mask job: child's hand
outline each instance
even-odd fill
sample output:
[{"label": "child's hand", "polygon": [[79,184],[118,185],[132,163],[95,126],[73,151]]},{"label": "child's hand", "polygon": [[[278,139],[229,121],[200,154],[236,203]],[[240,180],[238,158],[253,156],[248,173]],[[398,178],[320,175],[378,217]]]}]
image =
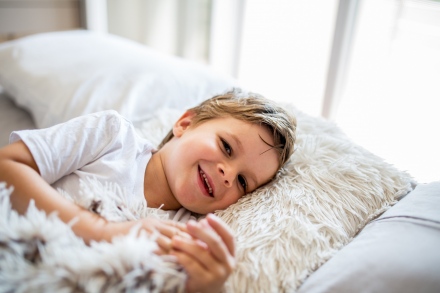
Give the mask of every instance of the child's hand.
[{"label": "child's hand", "polygon": [[172,238],[176,236],[189,239],[192,237],[188,234],[187,229],[185,224],[169,220],[162,220],[151,218],[147,218],[142,220],[142,226],[145,230],[150,231],[149,228],[153,227],[153,229],[159,233],[156,239],[156,241],[159,247],[159,251],[156,251],[157,254],[169,254],[172,248]]},{"label": "child's hand", "polygon": [[235,268],[235,249],[234,238],[230,230],[225,223],[215,216],[211,214],[198,223],[191,221],[187,224],[188,233],[193,237],[193,239],[177,236],[173,237],[172,241],[173,249],[171,254],[176,256],[179,262],[185,269],[188,275],[188,280],[186,285],[189,292],[216,292],[220,290],[224,283]]},{"label": "child's hand", "polygon": [[117,222],[107,222],[104,227],[101,236],[101,240],[111,241],[114,236],[127,234],[133,227],[140,224],[141,226],[139,232],[143,230],[150,234],[158,232],[156,240],[159,247],[159,250],[155,252],[160,255],[169,253],[172,247],[171,240],[176,235],[183,238],[192,238],[187,232],[186,225],[181,223],[169,220],[162,220],[154,218],[145,218],[137,221]]}]

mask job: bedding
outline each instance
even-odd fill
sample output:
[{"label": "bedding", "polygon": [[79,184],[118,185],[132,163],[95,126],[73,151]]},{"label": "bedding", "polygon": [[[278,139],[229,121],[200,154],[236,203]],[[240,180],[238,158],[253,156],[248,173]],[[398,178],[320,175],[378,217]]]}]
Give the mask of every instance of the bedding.
[{"label": "bedding", "polygon": [[7,145],[9,141],[9,135],[12,131],[16,130],[27,129],[34,129],[35,126],[29,112],[23,109],[16,106],[14,102],[9,95],[4,92],[0,86],[0,147]]},{"label": "bedding", "polygon": [[[36,209],[35,205],[31,203],[25,215],[20,216],[10,207],[9,196],[12,190],[6,187],[4,183],[0,183],[0,292],[158,292],[183,292],[186,277],[179,266],[171,259],[155,255],[153,251],[157,248],[153,237],[148,237],[144,234],[137,237],[137,230],[133,229],[127,236],[113,239],[112,243],[100,242],[87,246],[84,241],[76,236],[67,224],[63,223],[55,214],[48,215]],[[126,220],[134,216],[129,212],[115,208],[118,196],[113,190],[105,189],[101,187],[100,191],[106,192],[106,198],[111,207],[104,203],[107,208],[103,213],[113,215],[113,219]],[[153,212],[149,216],[164,217]],[[115,214],[116,209],[119,213]]]},{"label": "bedding", "polygon": [[17,104],[30,112],[37,127],[42,128],[66,121],[77,116],[103,110],[116,109],[124,116],[129,117],[133,121],[143,121],[158,108],[165,107],[184,109],[237,84],[235,80],[227,76],[222,75],[203,65],[160,53],[135,42],[113,35],[79,30],[74,31],[40,34],[0,44],[0,84]]},{"label": "bedding", "polygon": [[[392,206],[410,191],[415,183],[409,174],[398,169],[354,143],[333,123],[304,113],[289,103],[284,107],[296,115],[298,123],[296,149],[289,162],[270,184],[244,197],[224,211],[216,212],[236,233],[237,268],[225,285],[224,292],[294,292],[314,272],[348,244],[370,222]],[[0,46],[0,68],[0,84],[15,102],[29,111],[38,127],[53,125],[71,117],[109,108],[116,110],[134,122],[139,134],[158,144],[182,111],[212,94],[217,94],[237,85],[236,81],[218,75],[206,67],[196,66],[190,62],[155,53],[121,38],[81,31],[37,35]],[[134,251],[147,242],[147,238],[138,239],[128,236],[110,244],[97,244],[86,249],[76,240],[65,242],[58,239],[75,239],[68,227],[62,227],[56,238],[46,239],[44,243],[55,241],[55,251],[67,251],[71,242],[79,245],[74,258],[82,259],[88,255],[118,255],[111,264],[106,263],[101,266],[93,266],[88,262],[72,264],[59,254],[30,263],[25,271],[32,273],[28,279],[14,279],[15,284],[19,284],[30,290],[28,284],[38,291],[44,279],[35,276],[43,266],[53,273],[53,286],[63,286],[65,279],[83,282],[109,291],[128,290],[141,291],[154,283],[155,289],[162,284],[180,291],[182,279],[180,268],[168,260],[160,260],[167,269],[162,278],[150,280],[151,275],[145,258],[130,258],[130,265],[123,262],[122,245],[132,245]],[[12,240],[7,226],[16,221],[30,221],[28,228],[38,226],[29,218],[23,219],[8,211],[8,216],[2,216],[0,235],[7,245],[0,245],[0,254],[5,258],[26,257]],[[21,242],[34,248],[33,252],[43,256],[48,250],[31,237]],[[120,288],[114,283],[125,275],[133,282],[141,282],[140,288],[130,287],[133,283],[121,283]],[[54,216],[39,215],[39,222],[56,221]],[[2,209],[6,211],[8,190],[3,189]],[[65,265],[58,277],[56,266]],[[112,190],[103,190],[111,198]],[[148,75],[141,74],[141,70],[148,70]],[[8,276],[14,275],[14,271],[8,271]],[[83,273],[90,272],[89,279]]]}]

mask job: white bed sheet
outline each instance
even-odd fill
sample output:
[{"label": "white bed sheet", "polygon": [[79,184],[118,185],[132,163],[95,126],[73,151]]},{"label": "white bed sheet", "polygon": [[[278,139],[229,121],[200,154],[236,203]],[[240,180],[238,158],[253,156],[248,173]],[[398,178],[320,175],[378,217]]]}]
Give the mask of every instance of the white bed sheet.
[{"label": "white bed sheet", "polygon": [[9,141],[9,135],[12,131],[16,130],[27,129],[34,129],[35,125],[31,116],[27,111],[15,105],[15,104],[9,97],[5,92],[0,89],[0,147],[7,145]]}]

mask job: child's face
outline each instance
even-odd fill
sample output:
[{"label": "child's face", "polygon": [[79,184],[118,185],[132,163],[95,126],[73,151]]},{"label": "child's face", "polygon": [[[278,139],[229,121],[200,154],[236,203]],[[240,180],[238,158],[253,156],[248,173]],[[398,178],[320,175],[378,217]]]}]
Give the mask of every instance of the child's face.
[{"label": "child's face", "polygon": [[261,126],[245,122],[231,117],[212,119],[195,126],[191,123],[192,117],[191,113],[185,113],[173,127],[174,137],[169,143],[170,150],[164,163],[164,171],[170,188],[176,200],[184,207],[194,212],[203,214],[227,208],[245,194],[253,191],[260,186],[266,183],[274,176],[278,169],[278,153],[263,141],[273,145],[274,141],[269,130]]}]

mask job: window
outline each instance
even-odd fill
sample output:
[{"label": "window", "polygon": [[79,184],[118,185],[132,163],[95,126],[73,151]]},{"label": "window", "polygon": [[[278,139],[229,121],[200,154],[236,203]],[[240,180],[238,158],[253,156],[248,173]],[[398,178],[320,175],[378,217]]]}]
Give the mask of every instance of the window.
[{"label": "window", "polygon": [[272,1],[260,0],[246,1],[244,16],[243,28],[238,77],[242,85],[249,90],[260,93],[272,99],[284,102],[290,102],[303,111],[313,115],[320,115],[322,104],[322,96],[326,79],[326,74],[332,39],[338,1],[303,0],[299,1],[283,0]]},{"label": "window", "polygon": [[362,1],[359,8],[353,49],[344,92],[336,115],[335,120],[353,140],[401,169],[406,170],[420,182],[428,182],[440,179],[440,137],[437,132],[440,125],[439,105],[440,97],[440,1],[393,0],[370,0]]}]

